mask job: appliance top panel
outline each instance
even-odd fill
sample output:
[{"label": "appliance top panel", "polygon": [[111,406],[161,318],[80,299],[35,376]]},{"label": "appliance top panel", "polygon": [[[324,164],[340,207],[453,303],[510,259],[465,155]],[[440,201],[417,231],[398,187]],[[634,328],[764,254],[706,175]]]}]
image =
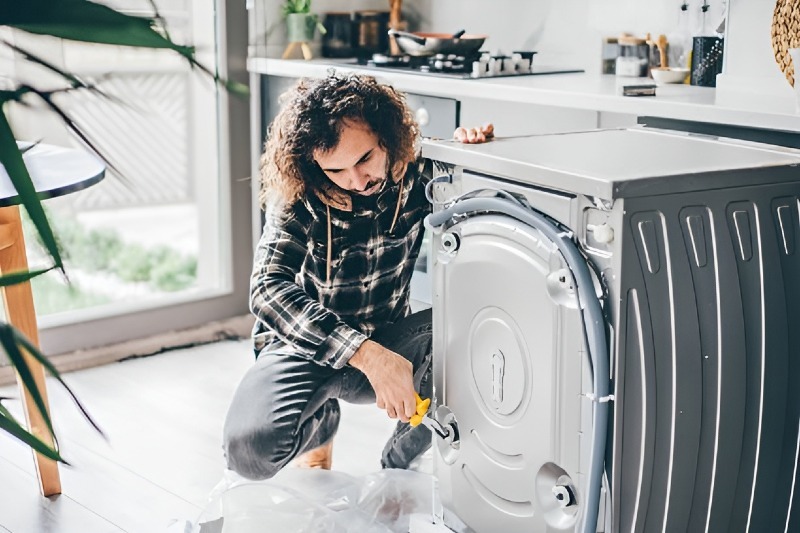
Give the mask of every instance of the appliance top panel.
[{"label": "appliance top panel", "polygon": [[422,150],[424,157],[463,167],[471,170],[570,193],[587,195],[609,200],[622,197],[647,196],[789,181],[800,181],[800,151],[755,143],[646,128],[630,128],[504,138],[500,137],[485,144],[467,145],[451,141],[424,140]]}]

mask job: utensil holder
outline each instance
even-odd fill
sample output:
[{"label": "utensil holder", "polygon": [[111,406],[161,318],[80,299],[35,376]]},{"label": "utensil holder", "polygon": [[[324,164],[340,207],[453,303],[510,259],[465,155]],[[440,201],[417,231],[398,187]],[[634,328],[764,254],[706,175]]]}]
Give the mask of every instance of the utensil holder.
[{"label": "utensil holder", "polygon": [[711,36],[693,37],[691,72],[690,84],[699,86],[716,87],[716,75],[722,72],[723,47],[724,43],[723,39]]}]

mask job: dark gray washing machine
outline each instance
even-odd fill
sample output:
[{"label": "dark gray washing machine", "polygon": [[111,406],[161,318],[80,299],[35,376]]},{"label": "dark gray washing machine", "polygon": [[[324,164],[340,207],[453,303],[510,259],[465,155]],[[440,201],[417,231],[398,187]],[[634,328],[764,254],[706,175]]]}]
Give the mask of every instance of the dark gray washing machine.
[{"label": "dark gray washing machine", "polygon": [[797,473],[800,409],[800,255],[798,251],[800,180],[800,151],[658,130],[624,129],[500,139],[479,146],[444,141],[425,141],[422,155],[437,162],[438,173],[428,190],[436,205],[431,216],[433,269],[435,418],[451,430],[448,439],[435,438],[435,468],[444,509],[437,521],[455,531],[504,532],[604,531],[609,532],[800,532]]}]

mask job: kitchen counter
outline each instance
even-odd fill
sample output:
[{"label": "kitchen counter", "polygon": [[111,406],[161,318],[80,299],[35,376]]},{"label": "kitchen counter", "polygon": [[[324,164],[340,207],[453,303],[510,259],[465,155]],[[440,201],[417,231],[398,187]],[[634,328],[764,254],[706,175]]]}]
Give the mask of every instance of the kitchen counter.
[{"label": "kitchen counter", "polygon": [[658,85],[656,97],[622,97],[621,85],[647,82],[648,80],[615,77],[615,76],[579,73],[466,80],[400,72],[396,70],[369,68],[354,64],[354,60],[316,59],[308,61],[265,58],[249,58],[247,67],[252,73],[289,77],[323,77],[332,67],[341,72],[361,72],[371,74],[403,91],[453,98],[476,98],[643,116],[653,116],[681,120],[722,124],[800,133],[800,118],[794,100],[727,94],[723,96],[713,88],[684,85]]}]

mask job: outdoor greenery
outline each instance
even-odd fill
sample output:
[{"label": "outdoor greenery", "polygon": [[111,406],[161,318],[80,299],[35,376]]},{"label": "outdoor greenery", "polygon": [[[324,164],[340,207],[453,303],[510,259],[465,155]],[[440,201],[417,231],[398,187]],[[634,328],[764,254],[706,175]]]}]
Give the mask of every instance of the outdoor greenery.
[{"label": "outdoor greenery", "polygon": [[[26,0],[0,2],[0,28],[9,28],[27,33],[91,43],[170,50],[181,55],[192,66],[212,77],[230,91],[239,94],[247,94],[246,86],[223,79],[196,61],[194,47],[173,42],[153,1],[151,16],[129,15],[87,0]],[[64,271],[61,249],[38,197],[8,118],[8,106],[12,101],[25,105],[35,102],[42,103],[87,145],[113,167],[89,136],[54,100],[54,96],[78,92],[92,92],[104,98],[112,98],[93,85],[51,63],[36,53],[22,48],[10,40],[0,37],[0,47],[6,47],[23,59],[60,76],[61,85],[44,87],[15,80],[4,80],[0,94],[0,160],[16,190],[22,205],[52,261],[50,266],[32,271],[5,273],[0,277],[0,287],[22,283],[53,269]],[[27,357],[36,360],[61,383],[72,396],[85,418],[102,433],[48,359],[30,341],[8,323],[0,322],[0,343],[10,363],[15,369],[54,441],[55,435],[42,395],[35,383]],[[44,456],[64,462],[57,448],[52,448],[26,429],[2,403],[0,397],[0,429],[19,439]]]},{"label": "outdoor greenery", "polygon": [[47,314],[67,309],[77,309],[110,303],[112,299],[107,296],[87,289],[75,283],[66,284],[55,276],[50,274],[35,277],[31,282],[34,299],[34,304],[39,314]]},{"label": "outdoor greenery", "polygon": [[[59,229],[57,236],[69,267],[92,273],[101,272],[113,276],[123,283],[146,283],[153,289],[164,292],[180,291],[194,284],[197,273],[197,257],[183,254],[173,248],[164,245],[148,247],[135,243],[125,243],[117,231],[106,228],[88,229],[74,218],[56,215],[46,210],[52,224]],[[99,293],[93,298],[83,290],[59,291],[65,296],[45,299],[34,281],[37,311],[42,314],[89,305],[95,302],[111,301],[111,298],[102,298]],[[23,225],[26,235],[36,235],[34,225],[28,216],[22,215]],[[59,302],[69,303],[69,295],[73,295],[74,301],[63,307],[53,307]],[[38,306],[42,300],[44,307]]]}]

